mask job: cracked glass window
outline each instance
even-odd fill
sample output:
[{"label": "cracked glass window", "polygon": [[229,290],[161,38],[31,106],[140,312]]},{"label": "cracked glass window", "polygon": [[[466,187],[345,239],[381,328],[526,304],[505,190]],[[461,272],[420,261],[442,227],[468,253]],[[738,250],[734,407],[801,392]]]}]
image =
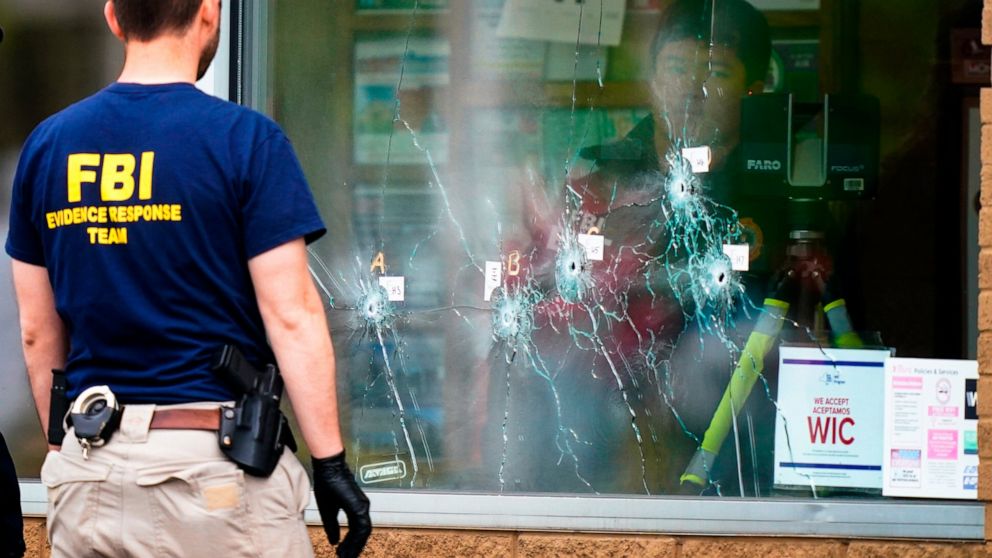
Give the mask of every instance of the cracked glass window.
[{"label": "cracked glass window", "polygon": [[[977,38],[982,5],[976,0],[893,2],[882,0],[763,0],[741,1],[607,0],[300,0],[236,3],[261,18],[244,32],[262,48],[243,85],[253,106],[275,117],[294,142],[331,234],[311,247],[313,277],[324,296],[336,348],[343,427],[353,467],[366,488],[511,493],[833,497],[878,497],[881,477],[878,359],[901,356],[974,359],[977,321],[978,87],[988,85],[988,53]],[[5,34],[0,56],[0,178],[0,236],[5,237],[11,180],[25,136],[45,117],[112,81],[121,64],[119,46],[103,25],[100,0],[62,3],[16,0],[0,7]],[[16,327],[0,331],[0,426],[22,477],[36,477],[46,450],[28,394]],[[6,263],[0,276],[0,319],[11,325],[18,317]],[[890,456],[903,481],[913,483],[922,456],[912,449]],[[940,451],[974,451],[974,432],[939,441]]]},{"label": "cracked glass window", "polygon": [[[332,7],[321,1],[269,7],[269,88],[261,104],[292,136],[330,229],[329,237],[310,247],[312,276],[324,295],[336,347],[344,434],[360,482],[369,487],[480,492],[740,496],[881,496],[882,364],[889,355],[967,358],[963,257],[959,223],[970,216],[961,168],[962,124],[937,114],[968,96],[930,63],[954,19],[976,10],[977,2],[956,1],[901,10],[881,1],[745,0],[358,0]],[[939,129],[954,129],[950,146],[936,140]],[[904,55],[922,61],[919,71],[899,62]],[[866,35],[868,21],[891,24]]]}]

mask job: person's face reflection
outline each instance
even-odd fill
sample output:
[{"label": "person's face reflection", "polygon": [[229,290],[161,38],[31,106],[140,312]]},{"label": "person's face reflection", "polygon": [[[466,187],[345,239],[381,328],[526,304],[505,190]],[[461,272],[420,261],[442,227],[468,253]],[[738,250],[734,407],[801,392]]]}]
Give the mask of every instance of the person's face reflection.
[{"label": "person's face reflection", "polygon": [[659,122],[668,126],[667,135],[671,142],[680,140],[684,146],[707,146],[724,151],[732,149],[738,143],[740,119],[740,99],[747,91],[745,67],[730,48],[717,45],[712,47],[701,41],[687,39],[666,43],[656,57],[652,88]]}]

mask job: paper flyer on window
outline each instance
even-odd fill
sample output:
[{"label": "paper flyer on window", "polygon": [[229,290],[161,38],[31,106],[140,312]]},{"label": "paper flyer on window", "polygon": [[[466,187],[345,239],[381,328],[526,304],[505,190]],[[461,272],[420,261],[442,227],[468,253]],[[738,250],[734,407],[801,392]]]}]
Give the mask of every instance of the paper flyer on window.
[{"label": "paper flyer on window", "polygon": [[807,486],[870,489],[880,489],[882,485],[882,396],[884,377],[884,363],[891,353],[887,350],[864,350],[782,346],[780,350],[778,398],[779,413],[776,423],[774,481],[779,486]]},{"label": "paper flyer on window", "polygon": [[471,59],[470,70],[474,78],[482,80],[511,80],[518,79],[537,80],[541,78],[544,71],[547,43],[532,40],[498,37],[498,28],[503,8],[503,0],[489,0],[474,7],[472,11],[472,24]]},{"label": "paper flyer on window", "polygon": [[[443,37],[407,37],[402,34],[360,36],[355,43],[355,77],[353,139],[354,161],[359,164],[422,164],[425,160],[425,151],[429,151],[435,164],[447,163],[449,134],[444,112],[438,108],[443,106],[444,91],[450,80],[449,71],[450,43]],[[397,90],[402,70],[402,87]]]},{"label": "paper flyer on window", "polygon": [[575,44],[606,46],[616,46],[620,44],[625,10],[625,0],[601,0],[601,2],[562,2],[554,0],[507,0],[503,7],[502,15],[497,31],[497,36],[509,38],[527,39]]},{"label": "paper flyer on window", "polygon": [[887,362],[885,372],[883,495],[928,498],[976,499],[978,472],[977,424],[977,392],[978,370],[976,361],[894,358]]}]

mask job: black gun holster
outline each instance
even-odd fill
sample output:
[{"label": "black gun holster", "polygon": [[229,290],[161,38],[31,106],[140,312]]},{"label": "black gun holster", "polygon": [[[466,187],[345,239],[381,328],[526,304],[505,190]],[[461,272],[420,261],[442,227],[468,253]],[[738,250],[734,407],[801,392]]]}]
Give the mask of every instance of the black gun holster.
[{"label": "black gun holster", "polygon": [[70,409],[70,402],[67,395],[68,384],[65,372],[59,369],[53,369],[52,387],[51,385],[47,438],[50,445],[61,446],[65,436],[64,421]]},{"label": "black gun holster", "polygon": [[231,385],[238,397],[235,407],[225,406],[221,408],[221,419],[218,437],[220,448],[224,454],[247,473],[254,476],[267,477],[273,472],[286,446],[295,452],[297,447],[287,420],[280,410],[280,404],[283,391],[283,382],[276,365],[269,364],[264,372],[260,372],[247,361],[236,347],[227,344],[217,355],[212,369]]}]

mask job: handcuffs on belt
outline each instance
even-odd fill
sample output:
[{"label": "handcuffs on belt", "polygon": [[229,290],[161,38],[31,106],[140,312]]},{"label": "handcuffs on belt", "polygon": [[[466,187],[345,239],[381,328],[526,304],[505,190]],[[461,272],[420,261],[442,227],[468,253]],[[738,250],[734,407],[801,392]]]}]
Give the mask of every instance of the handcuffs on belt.
[{"label": "handcuffs on belt", "polygon": [[91,387],[85,390],[77,397],[70,410],[69,419],[81,447],[84,459],[88,459],[90,448],[104,445],[118,428],[121,418],[121,408],[113,392],[105,385]]}]

